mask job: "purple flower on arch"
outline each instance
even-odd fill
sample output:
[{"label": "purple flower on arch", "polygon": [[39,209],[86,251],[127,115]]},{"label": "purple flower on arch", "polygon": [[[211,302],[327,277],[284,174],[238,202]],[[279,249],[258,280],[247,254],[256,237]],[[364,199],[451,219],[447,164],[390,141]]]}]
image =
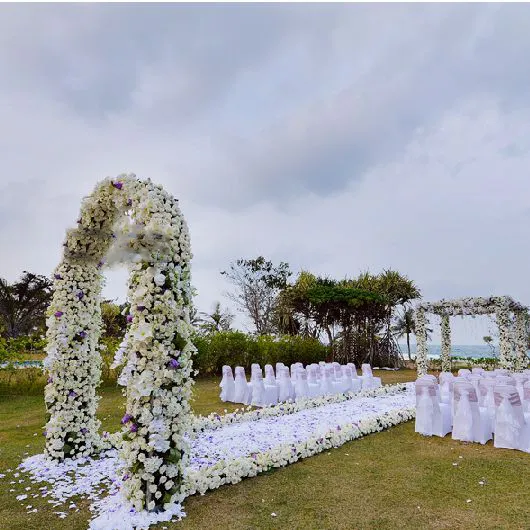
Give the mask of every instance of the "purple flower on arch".
[{"label": "purple flower on arch", "polygon": [[133,320],[133,316],[130,314],[129,313],[126,317],[126,319],[127,323],[131,323]]},{"label": "purple flower on arch", "polygon": [[82,428],[80,432],[82,433],[80,434],[86,435],[86,434],[88,431],[88,429],[86,428]]},{"label": "purple flower on arch", "polygon": [[61,280],[63,279],[62,275],[58,274],[54,274],[54,278],[57,280]]},{"label": "purple flower on arch", "polygon": [[48,377],[47,382],[49,384],[53,382],[53,377],[49,376],[51,377]]},{"label": "purple flower on arch", "polygon": [[72,390],[68,393],[68,397],[72,397],[73,398],[77,397],[78,394],[74,391]]},{"label": "purple flower on arch", "polygon": [[100,260],[97,265],[98,270],[99,269],[104,265],[104,261]]},{"label": "purple flower on arch", "polygon": [[180,364],[178,360],[172,358],[169,362],[169,367],[173,369],[176,369],[180,367]]},{"label": "purple flower on arch", "polygon": [[78,336],[83,339],[86,338],[87,334],[85,331],[82,331],[78,333]]},{"label": "purple flower on arch", "polygon": [[119,190],[121,190],[123,186],[123,183],[119,181],[114,182],[113,180],[112,182],[112,186]]},{"label": "purple flower on arch", "polygon": [[138,311],[143,311],[147,308],[143,305],[138,305],[137,308]]},{"label": "purple flower on arch", "polygon": [[125,424],[129,422],[133,419],[133,416],[127,413],[123,416],[123,417],[121,421],[122,424]]},{"label": "purple flower on arch", "polygon": [[130,197],[127,202],[127,206],[130,206],[128,207],[132,206],[132,200]]},{"label": "purple flower on arch", "polygon": [[56,311],[54,314],[54,315],[56,318],[60,318],[62,317],[64,313],[61,311]]},{"label": "purple flower on arch", "polygon": [[83,290],[81,290],[76,293],[76,297],[80,300],[82,300],[84,298],[85,294]]},{"label": "purple flower on arch", "polygon": [[130,428],[130,432],[135,433],[138,431],[138,427],[135,423],[131,424]]}]

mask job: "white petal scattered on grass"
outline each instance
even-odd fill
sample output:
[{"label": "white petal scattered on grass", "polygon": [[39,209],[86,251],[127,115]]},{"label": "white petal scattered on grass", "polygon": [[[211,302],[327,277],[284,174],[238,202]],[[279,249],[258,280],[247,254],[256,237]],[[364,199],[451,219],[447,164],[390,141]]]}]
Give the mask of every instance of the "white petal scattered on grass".
[{"label": "white petal scattered on grass", "polygon": [[272,512],[271,515],[272,517],[276,517],[278,515],[274,512]]},{"label": "white petal scattered on grass", "polygon": [[16,500],[20,500],[19,501],[23,500],[27,498],[27,495],[25,494],[21,494],[23,495],[18,495],[16,498]]},{"label": "white petal scattered on grass", "polygon": [[470,503],[473,501],[471,499],[467,499],[466,502],[466,503]]}]

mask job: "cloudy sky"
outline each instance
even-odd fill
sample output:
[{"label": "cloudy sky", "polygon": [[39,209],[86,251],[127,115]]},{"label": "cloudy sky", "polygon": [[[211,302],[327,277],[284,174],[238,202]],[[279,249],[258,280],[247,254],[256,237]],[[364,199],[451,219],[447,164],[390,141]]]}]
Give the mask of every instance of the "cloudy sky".
[{"label": "cloudy sky", "polygon": [[[206,311],[229,288],[219,273],[234,259],[262,254],[274,261],[288,261],[294,271],[305,269],[339,278],[393,267],[416,281],[426,300],[463,296],[508,294],[530,305],[530,251],[527,246],[530,223],[530,6],[485,4],[259,5],[4,5],[0,6],[0,235],[0,275],[14,281],[24,269],[49,275],[58,262],[65,229],[75,223],[80,202],[101,178],[130,171],[161,184],[178,198],[191,230],[193,254],[193,284],[199,289],[198,307]],[[455,321],[453,343],[480,343],[483,334],[493,328],[487,319]],[[124,298],[126,273],[119,270],[108,275],[107,296]]]}]

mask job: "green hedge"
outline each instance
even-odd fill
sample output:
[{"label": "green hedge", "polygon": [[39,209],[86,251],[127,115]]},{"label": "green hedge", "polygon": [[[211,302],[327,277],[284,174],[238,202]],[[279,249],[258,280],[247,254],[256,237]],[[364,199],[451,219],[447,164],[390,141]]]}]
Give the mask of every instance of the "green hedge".
[{"label": "green hedge", "polygon": [[329,356],[329,348],[315,339],[292,336],[275,337],[267,335],[263,336],[253,336],[237,331],[215,333],[207,336],[195,336],[193,341],[198,350],[193,362],[195,368],[199,370],[199,376],[221,374],[223,365],[236,366],[243,366],[248,371],[252,363],[259,363],[262,367],[266,364],[281,362],[288,366],[293,363],[300,362],[307,364],[324,360]]}]

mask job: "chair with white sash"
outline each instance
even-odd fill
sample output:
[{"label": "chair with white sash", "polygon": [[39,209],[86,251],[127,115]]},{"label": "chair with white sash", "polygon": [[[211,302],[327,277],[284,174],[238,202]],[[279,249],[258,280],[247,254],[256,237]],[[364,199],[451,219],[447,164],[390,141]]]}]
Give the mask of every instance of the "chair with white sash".
[{"label": "chair with white sash", "polygon": [[382,386],[381,378],[373,376],[372,370],[370,364],[366,363],[361,365],[362,377],[361,375],[362,382],[362,386],[363,390],[368,389],[374,389],[378,388]]},{"label": "chair with white sash", "polygon": [[362,380],[358,375],[356,367],[354,363],[348,363],[347,366],[350,367],[352,375],[352,391],[354,392],[358,392],[362,390]]},{"label": "chair with white sash", "polygon": [[439,385],[440,397],[441,401],[448,404],[452,404],[453,388],[454,383],[456,378],[454,376],[451,372],[441,372],[439,375]]},{"label": "chair with white sash", "polygon": [[344,390],[344,392],[350,392],[353,390],[352,375],[351,368],[348,366],[342,366],[342,378]]},{"label": "chair with white sash", "polygon": [[317,371],[320,367],[317,365],[310,365],[307,369],[308,396],[313,398],[317,397],[321,395],[320,384],[317,375]]},{"label": "chair with white sash", "polygon": [[250,405],[258,407],[262,407],[267,405],[266,400],[266,392],[261,369],[253,371],[251,382],[249,384],[252,389],[251,400]]},{"label": "chair with white sash", "polygon": [[297,375],[297,379],[295,389],[296,400],[309,398],[309,391],[307,378],[307,374],[306,370],[302,368],[298,370]]},{"label": "chair with white sash", "polygon": [[236,366],[235,369],[235,382],[234,401],[235,403],[250,404],[249,395],[249,389],[248,384],[245,373],[244,367]]},{"label": "chair with white sash", "polygon": [[294,401],[295,397],[294,388],[290,376],[289,368],[285,366],[280,369],[279,375],[277,374],[279,378],[278,384],[279,386],[279,402]]},{"label": "chair with white sash", "polygon": [[279,388],[274,374],[274,370],[271,364],[266,364],[265,367],[265,377],[264,381],[265,391],[265,403],[268,405],[274,405],[278,403],[279,392]]},{"label": "chair with white sash", "polygon": [[479,407],[477,392],[471,383],[458,377],[453,390],[453,425],[452,438],[460,441],[485,443],[492,438],[492,428],[490,419],[485,409]]},{"label": "chair with white sash", "polygon": [[524,398],[524,385],[530,378],[527,374],[521,373],[515,373],[511,375],[516,384],[516,387],[519,393],[521,400],[521,402]]},{"label": "chair with white sash", "polygon": [[224,402],[234,402],[235,396],[235,383],[233,374],[230,366],[226,365],[222,367],[222,379],[220,385],[221,390],[220,399]]},{"label": "chair with white sash", "polygon": [[419,379],[415,382],[416,400],[416,412],[415,431],[426,436],[436,436],[445,437],[451,430],[451,415],[450,406],[439,401],[436,383],[429,379]]},{"label": "chair with white sash", "polygon": [[320,383],[320,395],[330,395],[334,393],[333,382],[333,376],[334,370],[332,366],[326,366],[323,371]]},{"label": "chair with white sash", "polygon": [[463,369],[459,369],[457,373],[458,377],[462,377],[467,378],[471,373],[472,372],[468,369],[467,369],[461,368]]},{"label": "chair with white sash", "polygon": [[530,441],[529,430],[525,420],[524,414],[519,394],[516,387],[512,385],[499,384],[495,386],[494,391],[496,411],[495,412],[495,428],[494,447],[501,448],[525,450],[529,448]]}]

